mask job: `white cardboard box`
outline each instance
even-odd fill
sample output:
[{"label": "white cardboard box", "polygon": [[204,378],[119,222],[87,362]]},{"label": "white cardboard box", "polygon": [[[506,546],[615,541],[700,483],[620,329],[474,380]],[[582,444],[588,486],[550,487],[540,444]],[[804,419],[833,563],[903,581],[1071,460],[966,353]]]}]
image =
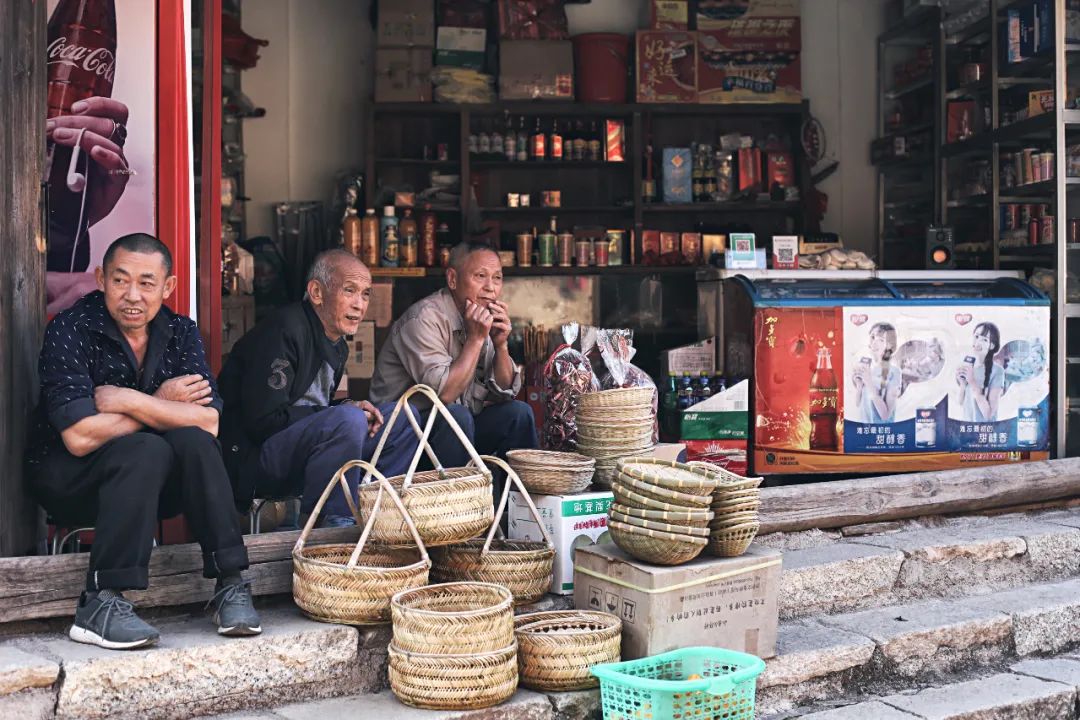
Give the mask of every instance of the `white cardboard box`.
[{"label": "white cardboard box", "polygon": [[[573,576],[573,552],[575,548],[591,545],[600,539],[607,542],[607,513],[614,498],[610,490],[562,496],[531,495],[556,548],[551,593],[566,595],[574,593]],[[512,490],[509,501],[509,539],[539,541],[543,539],[542,533],[520,493]]]}]

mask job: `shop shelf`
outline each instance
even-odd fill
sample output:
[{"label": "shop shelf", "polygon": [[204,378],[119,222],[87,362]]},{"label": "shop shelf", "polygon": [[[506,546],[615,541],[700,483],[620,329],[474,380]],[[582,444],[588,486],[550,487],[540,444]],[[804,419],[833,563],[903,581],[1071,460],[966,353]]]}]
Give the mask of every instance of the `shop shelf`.
[{"label": "shop shelf", "polygon": [[711,203],[667,204],[659,203],[643,205],[643,213],[682,213],[686,214],[716,212],[747,212],[762,211],[785,212],[797,212],[802,210],[802,201],[755,201],[749,200]]},{"label": "shop shelf", "polygon": [[1075,319],[1076,318],[1080,318],[1080,303],[1067,303],[1065,306],[1065,313],[1066,317]]},{"label": "shop shelf", "polygon": [[980,42],[988,42],[992,26],[991,18],[988,16],[977,21],[960,30],[954,35],[948,38],[946,42],[950,45],[959,45],[968,43],[985,35],[985,40]]},{"label": "shop shelf", "polygon": [[461,164],[456,161],[447,161],[429,160],[413,158],[376,158],[375,163],[379,165],[400,166],[414,166],[432,168],[456,168]]},{"label": "shop shelf", "polygon": [[803,103],[744,103],[722,104],[659,104],[637,103],[615,104],[541,101],[507,101],[488,104],[409,103],[374,103],[375,114],[429,115],[436,114],[441,115],[467,113],[474,116],[502,116],[506,114],[549,117],[586,117],[627,119],[637,112],[661,116],[695,115],[720,117],[738,115],[802,115]]},{"label": "shop shelf", "polygon": [[911,83],[903,87],[886,92],[886,99],[894,100],[925,88],[932,87],[934,83],[932,76]]},{"label": "shop shelf", "polygon": [[928,155],[921,154],[912,156],[881,161],[874,165],[881,170],[909,170],[929,167],[932,163],[932,158]]},{"label": "shop shelf", "polygon": [[1001,189],[1000,203],[1011,203],[1015,202],[1026,203],[1038,202],[1051,203],[1056,186],[1055,181],[1051,180],[1015,186]]},{"label": "shop shelf", "polygon": [[945,96],[945,100],[951,100],[972,95],[976,95],[990,90],[990,82],[988,78],[974,83],[958,87],[947,92]]},{"label": "shop shelf", "polygon": [[[596,275],[613,276],[676,275],[693,275],[699,270],[708,266],[692,266],[688,265],[668,266],[633,265],[623,265],[606,267],[541,267],[537,266],[525,267],[512,266],[503,268],[504,276],[530,277],[535,276],[592,276]],[[372,268],[372,276],[379,278],[410,279],[441,276],[445,274],[445,269],[440,267],[424,268]]]},{"label": "shop shelf", "polygon": [[1003,126],[992,133],[994,141],[1000,143],[1008,143],[1017,141],[1033,135],[1050,135],[1054,132],[1055,113],[1049,112]]},{"label": "shop shelf", "polygon": [[880,139],[902,136],[914,135],[921,132],[928,131],[933,129],[933,123],[927,122],[909,126],[896,128],[883,134]]},{"label": "shop shelf", "polygon": [[947,207],[952,208],[957,208],[980,207],[985,206],[989,201],[990,195],[985,193],[984,194],[974,195],[953,200],[947,202]]},{"label": "shop shelf", "polygon": [[913,40],[917,42],[924,42],[927,34],[925,25],[932,20],[937,21],[939,17],[937,7],[927,6],[907,15],[899,22],[894,24],[889,30],[878,37],[879,43],[894,43],[907,42]]},{"label": "shop shelf", "polygon": [[944,144],[941,148],[941,156],[944,158],[950,158],[972,153],[983,151],[991,144],[991,133],[985,132],[964,140]]},{"label": "shop shelf", "polygon": [[478,169],[484,169],[488,168],[501,169],[507,168],[514,169],[537,170],[541,171],[550,170],[596,169],[598,168],[624,170],[631,167],[630,163],[623,161],[619,162],[597,161],[531,161],[491,160],[471,160],[470,167]]},{"label": "shop shelf", "polygon": [[546,207],[539,205],[532,205],[524,208],[496,207],[480,207],[479,211],[486,214],[531,215],[542,214],[546,215],[564,213],[600,213],[609,214],[631,212],[635,209],[632,205],[567,206],[557,207]]}]

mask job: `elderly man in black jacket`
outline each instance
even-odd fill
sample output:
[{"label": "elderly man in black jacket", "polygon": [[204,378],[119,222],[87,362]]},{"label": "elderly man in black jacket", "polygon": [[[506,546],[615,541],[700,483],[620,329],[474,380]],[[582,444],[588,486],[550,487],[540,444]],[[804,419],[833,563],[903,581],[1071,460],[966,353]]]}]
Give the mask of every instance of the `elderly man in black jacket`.
[{"label": "elderly man in black jacket", "polygon": [[[221,439],[238,506],[245,509],[255,496],[301,495],[301,512],[310,512],[333,474],[348,460],[370,460],[383,432],[384,417],[392,413],[392,402],[377,408],[367,401],[334,402],[333,397],[343,375],[348,354],[345,336],[355,334],[368,307],[372,281],[370,271],[356,257],[341,249],[323,252],[313,262],[304,301],[284,307],[265,319],[236,343],[218,380],[224,402]],[[401,418],[392,429],[377,466],[387,477],[404,473],[419,443],[406,418]],[[322,526],[343,526],[355,522],[340,488],[330,498],[323,512]],[[361,473],[357,468],[345,474],[354,499]]]}]

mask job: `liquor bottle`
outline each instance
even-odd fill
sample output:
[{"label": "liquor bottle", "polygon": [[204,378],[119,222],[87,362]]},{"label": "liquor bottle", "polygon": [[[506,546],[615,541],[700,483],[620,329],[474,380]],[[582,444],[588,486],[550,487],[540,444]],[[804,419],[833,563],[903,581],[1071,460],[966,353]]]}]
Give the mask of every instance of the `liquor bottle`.
[{"label": "liquor bottle", "polygon": [[529,159],[530,138],[526,130],[524,115],[519,118],[519,126],[516,143],[516,160],[523,162]]},{"label": "liquor bottle", "polygon": [[602,145],[600,133],[598,129],[595,119],[592,123],[588,138],[588,145],[587,160],[594,162],[599,162],[602,158]]},{"label": "liquor bottle", "polygon": [[470,132],[467,140],[468,150],[470,157],[476,157],[479,152],[479,141],[477,132],[474,128],[470,127]]},{"label": "liquor bottle", "polygon": [[644,153],[643,175],[642,182],[642,200],[647,203],[651,203],[657,201],[657,192],[656,183],[654,178],[653,157],[653,149],[650,137],[646,143]]},{"label": "liquor bottle", "polygon": [[412,209],[404,209],[404,216],[401,220],[399,226],[400,250],[400,267],[416,267],[418,251],[418,230],[417,223],[412,214]]},{"label": "liquor bottle", "polygon": [[503,145],[505,160],[512,161],[517,159],[516,152],[517,135],[513,125],[513,121],[508,113],[505,120],[506,126]]},{"label": "liquor bottle", "polygon": [[550,136],[550,148],[549,159],[562,162],[564,153],[564,140],[559,130],[558,121],[557,119],[552,122],[552,130]]},{"label": "liquor bottle", "polygon": [[364,217],[361,222],[361,250],[360,257],[363,262],[371,268],[379,266],[380,246],[380,224],[373,208],[368,208]]},{"label": "liquor bottle", "polygon": [[576,123],[576,128],[574,140],[573,160],[578,161],[582,161],[586,158],[588,141],[587,142],[586,133],[583,121],[579,120]]},{"label": "liquor bottle", "polygon": [[384,215],[380,222],[381,246],[381,265],[385,267],[398,267],[400,255],[400,237],[398,223],[393,206],[385,206]]},{"label": "liquor bottle", "polygon": [[546,135],[541,126],[542,125],[539,116],[536,120],[535,132],[532,137],[532,160],[544,161],[546,154],[546,148],[547,142]]},{"label": "liquor bottle", "polygon": [[721,375],[717,375],[713,378],[712,385],[714,394],[720,394],[726,391],[727,385],[725,378]]},{"label": "liquor bottle", "polygon": [[432,212],[430,204],[425,204],[424,210],[419,219],[419,232],[420,236],[419,251],[419,262],[424,267],[435,267],[438,261],[436,236],[437,226],[437,216]]},{"label": "liquor bottle", "polygon": [[491,138],[485,123],[481,123],[480,131],[478,135],[478,155],[480,158],[487,159],[492,150],[491,145]]},{"label": "liquor bottle", "polygon": [[563,157],[564,161],[572,161],[575,159],[574,154],[574,138],[578,136],[575,131],[575,126],[573,121],[566,121],[563,133]]},{"label": "liquor bottle", "polygon": [[809,390],[809,404],[810,426],[809,449],[814,450],[829,450],[834,451],[838,449],[838,437],[836,427],[838,412],[838,387],[831,361],[831,354],[828,348],[823,347],[818,350],[816,368],[811,378]]},{"label": "liquor bottle", "polygon": [[343,248],[357,257],[360,257],[362,250],[362,222],[355,208],[347,208],[345,216],[342,225]]},{"label": "liquor bottle", "polygon": [[492,159],[501,160],[504,156],[504,136],[500,130],[497,122],[493,121],[493,127],[490,140]]}]

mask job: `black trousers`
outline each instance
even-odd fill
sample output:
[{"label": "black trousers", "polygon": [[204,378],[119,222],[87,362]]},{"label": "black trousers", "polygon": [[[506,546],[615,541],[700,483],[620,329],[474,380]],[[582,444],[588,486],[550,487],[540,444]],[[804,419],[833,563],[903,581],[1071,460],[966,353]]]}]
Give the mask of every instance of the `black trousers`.
[{"label": "black trousers", "polygon": [[157,520],[184,513],[203,551],[204,577],[213,578],[248,568],[248,558],[234,508],[231,487],[216,438],[199,428],[187,427],[161,433],[139,432],[112,440],[86,457],[75,457],[62,448],[51,453],[32,469],[31,487],[43,507],[54,517],[94,523],[95,533],[86,583],[87,589],[145,589],[148,585],[148,567]]}]

